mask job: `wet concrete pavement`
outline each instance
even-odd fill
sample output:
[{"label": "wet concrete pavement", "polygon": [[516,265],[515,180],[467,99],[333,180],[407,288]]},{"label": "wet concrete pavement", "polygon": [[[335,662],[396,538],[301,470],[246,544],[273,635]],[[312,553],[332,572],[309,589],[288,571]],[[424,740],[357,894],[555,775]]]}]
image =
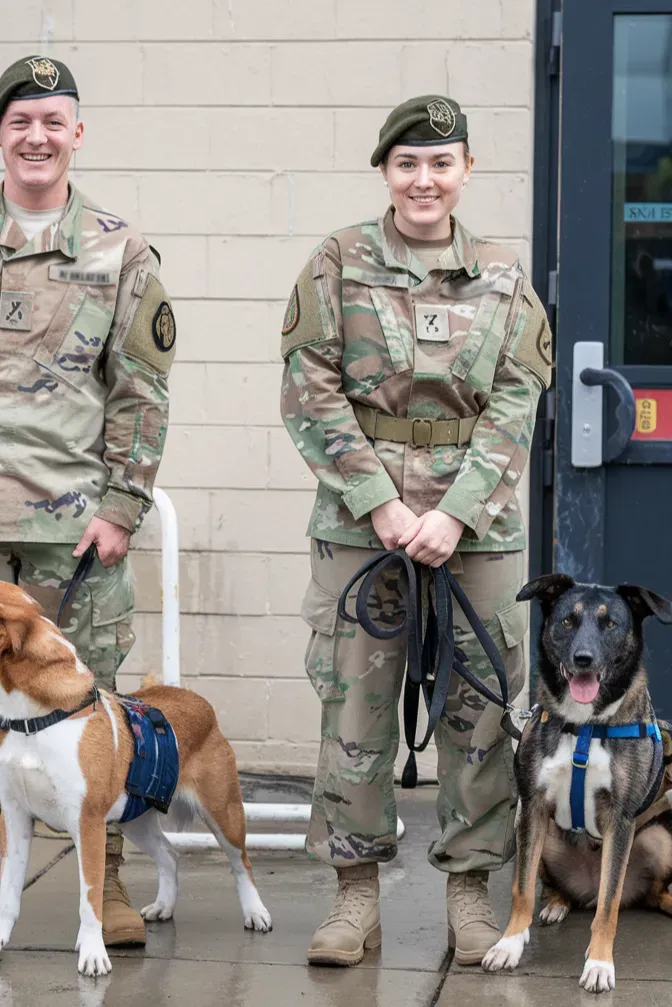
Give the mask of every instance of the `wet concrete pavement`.
[{"label": "wet concrete pavement", "polygon": [[[181,855],[180,895],[174,921],[149,924],[147,949],[112,950],[113,974],[97,981],[77,976],[74,947],[78,925],[77,864],[70,844],[54,838],[36,838],[21,913],[9,948],[0,955],[0,1007],[34,1007],[42,1001],[52,1007],[175,1007],[178,1003],[196,1007],[296,1007],[462,1007],[481,1004],[555,1007],[593,1002],[595,998],[580,990],[577,983],[588,941],[591,914],[577,912],[558,928],[535,927],[521,969],[509,976],[486,976],[478,968],[462,969],[451,963],[445,915],[443,877],[426,863],[425,852],[435,830],[433,786],[399,794],[400,813],[408,828],[397,859],[381,871],[381,891],[384,940],[380,951],[367,954],[362,965],[354,969],[308,968],[304,953],[313,930],[327,912],[333,896],[334,872],[300,854],[276,853],[252,854],[260,894],[275,919],[272,934],[245,933],[233,883],[225,857],[217,852]],[[616,946],[617,990],[600,998],[601,1007],[624,1004],[634,997],[656,1007],[672,1000],[672,920],[659,914],[632,912],[622,915]],[[150,860],[130,849],[123,875],[138,907],[155,899],[155,873]],[[247,780],[246,800],[306,800],[310,791],[298,784],[270,789]],[[492,876],[493,900],[502,925],[509,909],[511,868]]]}]

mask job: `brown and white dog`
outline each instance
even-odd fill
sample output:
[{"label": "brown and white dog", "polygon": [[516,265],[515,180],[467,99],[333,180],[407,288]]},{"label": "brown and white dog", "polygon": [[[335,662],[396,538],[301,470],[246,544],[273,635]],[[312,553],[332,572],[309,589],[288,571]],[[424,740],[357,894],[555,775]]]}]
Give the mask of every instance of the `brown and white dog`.
[{"label": "brown and white dog", "polygon": [[[35,818],[72,836],[79,862],[80,892],[80,927],[76,945],[79,972],[92,976],[109,973],[111,966],[102,937],[102,903],[107,823],[119,821],[126,805],[125,783],[133,755],[133,740],[123,708],[113,695],[101,692],[100,701],[33,735],[0,730],[0,804],[4,817],[6,847],[0,884],[0,949],[7,944],[19,913]],[[159,708],[174,728],[179,748],[180,768],[178,786],[173,801],[178,813],[198,813],[230,860],[247,929],[270,931],[272,921],[257,892],[245,847],[245,819],[234,753],[218,728],[214,710],[205,699],[186,689],[156,686],[135,693],[148,705]],[[17,586],[0,582],[0,717],[14,720],[42,717],[56,710],[77,710],[93,687],[93,676],[55,625],[44,616],[38,603]],[[153,858],[158,868],[159,882],[157,899],[141,911],[146,920],[168,920],[173,914],[177,896],[177,855],[162,832],[159,813],[153,809],[120,827],[133,844]]]}]

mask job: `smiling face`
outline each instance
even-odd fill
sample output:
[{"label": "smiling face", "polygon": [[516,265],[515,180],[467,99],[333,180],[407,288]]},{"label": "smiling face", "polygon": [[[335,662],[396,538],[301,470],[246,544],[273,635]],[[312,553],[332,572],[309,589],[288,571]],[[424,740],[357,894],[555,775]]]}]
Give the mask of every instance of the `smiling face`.
[{"label": "smiling face", "polygon": [[73,152],[81,147],[83,140],[83,124],[78,120],[76,100],[66,95],[11,101],[0,123],[0,139],[5,167],[5,195],[12,201],[28,209],[49,209],[63,205],[67,200],[67,175]]},{"label": "smiling face", "polygon": [[395,223],[399,231],[411,238],[433,240],[449,237],[451,232],[450,216],[458,203],[464,186],[469,179],[474,159],[468,154],[462,141],[432,146],[396,145],[391,148],[381,169],[389,188],[390,195],[395,211]]}]

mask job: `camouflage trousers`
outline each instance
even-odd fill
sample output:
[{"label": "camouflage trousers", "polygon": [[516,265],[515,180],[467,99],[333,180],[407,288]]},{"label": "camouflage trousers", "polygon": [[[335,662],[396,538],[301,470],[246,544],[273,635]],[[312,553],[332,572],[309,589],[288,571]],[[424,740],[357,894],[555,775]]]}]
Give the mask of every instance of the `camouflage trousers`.
[{"label": "camouflage trousers", "polygon": [[[361,627],[339,619],[336,606],[342,588],[371,553],[364,549],[314,540],[311,545],[312,578],[302,606],[302,616],[312,630],[306,654],[306,671],[322,703],[321,743],[307,842],[308,852],[337,868],[362,862],[391,860],[396,854],[397,813],[392,776],[399,743],[398,703],[406,664],[406,645],[403,635],[389,640],[372,639]],[[499,727],[502,712],[453,673],[448,701],[436,731],[439,789],[437,807],[441,836],[430,846],[429,861],[440,870],[455,873],[476,869],[497,870],[513,856],[516,796],[511,739]],[[527,606],[514,601],[523,581],[523,553],[456,553],[449,564],[503,657],[511,700],[521,691],[525,680],[523,641],[527,627]],[[389,628],[403,617],[404,605],[397,572],[388,573],[378,580],[368,612],[380,625]],[[499,694],[497,679],[461,609],[454,604],[455,642],[467,654],[470,669]]]},{"label": "camouflage trousers", "polygon": [[[132,577],[127,557],[112,568],[104,568],[96,556],[91,573],[69,601],[62,616],[62,632],[75,646],[80,657],[94,674],[97,684],[114,692],[116,672],[133,645],[135,638],[132,628],[134,597]],[[55,621],[61,601],[78,562],[72,555],[74,544],[20,543],[0,543],[0,555],[7,565],[0,567],[0,580],[13,581],[17,570],[19,584],[42,605],[47,617]]]}]

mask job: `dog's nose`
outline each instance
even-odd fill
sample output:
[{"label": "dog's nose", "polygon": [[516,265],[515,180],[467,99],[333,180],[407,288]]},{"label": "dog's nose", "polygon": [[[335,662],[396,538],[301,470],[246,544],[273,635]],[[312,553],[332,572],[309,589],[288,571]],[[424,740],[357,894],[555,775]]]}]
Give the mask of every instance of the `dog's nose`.
[{"label": "dog's nose", "polygon": [[590,652],[584,651],[574,653],[574,662],[578,667],[587,668],[591,666],[593,660],[593,656]]}]

